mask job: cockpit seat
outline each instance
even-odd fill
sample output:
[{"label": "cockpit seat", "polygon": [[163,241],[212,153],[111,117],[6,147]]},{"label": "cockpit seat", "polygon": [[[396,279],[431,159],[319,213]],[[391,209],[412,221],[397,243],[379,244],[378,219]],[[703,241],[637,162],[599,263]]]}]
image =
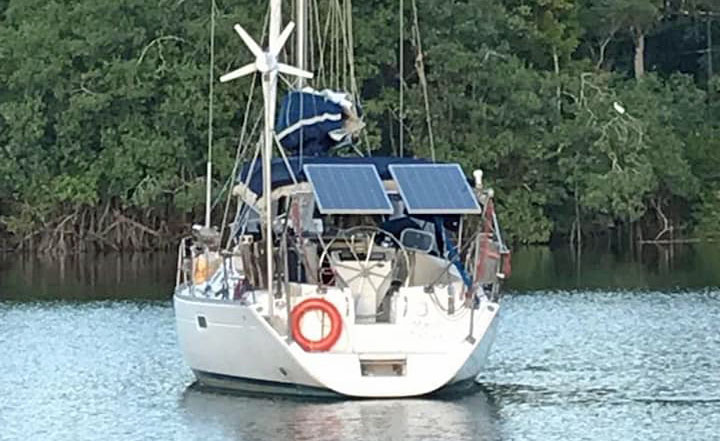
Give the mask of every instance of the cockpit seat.
[{"label": "cockpit seat", "polygon": [[381,224],[380,228],[392,234],[395,238],[399,239],[403,230],[410,228],[417,229],[421,229],[420,225],[417,222],[406,216],[396,218],[392,219],[386,221]]}]

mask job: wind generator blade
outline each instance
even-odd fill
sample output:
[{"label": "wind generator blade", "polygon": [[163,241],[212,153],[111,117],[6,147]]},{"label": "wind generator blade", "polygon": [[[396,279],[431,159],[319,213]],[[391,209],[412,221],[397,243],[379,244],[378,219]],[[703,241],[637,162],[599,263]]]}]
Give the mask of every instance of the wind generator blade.
[{"label": "wind generator blade", "polygon": [[279,54],[286,42],[293,30],[295,26],[294,22],[289,22],[276,41],[270,43],[270,52],[275,56],[279,55]]},{"label": "wind generator blade", "polygon": [[263,52],[259,45],[255,42],[252,38],[239,24],[235,24],[234,28],[235,30],[244,42],[253,55],[257,57],[263,57]]},{"label": "wind generator blade", "polygon": [[225,74],[220,77],[220,82],[226,82],[238,78],[242,77],[257,71],[256,63],[252,63]]},{"label": "wind generator blade", "polygon": [[297,76],[308,79],[312,79],[315,75],[311,72],[306,71],[293,66],[288,65],[283,63],[278,63],[277,65],[280,72],[290,75]]}]

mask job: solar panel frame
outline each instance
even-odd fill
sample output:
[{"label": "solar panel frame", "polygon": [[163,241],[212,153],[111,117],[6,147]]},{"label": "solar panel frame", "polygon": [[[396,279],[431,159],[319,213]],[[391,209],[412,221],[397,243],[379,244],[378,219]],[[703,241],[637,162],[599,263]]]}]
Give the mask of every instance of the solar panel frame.
[{"label": "solar panel frame", "polygon": [[[393,208],[378,172],[375,166],[371,164],[304,164],[303,170],[312,187],[318,209],[323,214],[332,215],[336,214],[379,215],[393,213]],[[325,182],[329,176],[321,176],[321,174],[330,170],[333,171],[333,181]],[[351,201],[365,200],[364,206],[356,206],[361,204],[355,202],[356,207],[351,207]],[[351,177],[352,171],[359,172],[361,169],[365,175]],[[340,200],[344,201],[343,207],[336,204]],[[352,182],[351,179],[360,179]]]},{"label": "solar panel frame", "polygon": [[[388,166],[390,173],[397,185],[398,190],[405,204],[408,214],[481,214],[482,210],[468,182],[466,177],[459,164],[392,164]],[[426,199],[420,199],[429,195],[436,196],[432,204],[428,204]],[[408,170],[413,170],[423,175],[409,176],[404,172]],[[446,196],[453,194],[459,195],[466,200],[451,199]],[[454,200],[459,203],[452,204],[447,203]],[[444,188],[437,187],[444,184]],[[446,176],[440,176],[443,172]],[[443,170],[441,174],[437,172]]]}]

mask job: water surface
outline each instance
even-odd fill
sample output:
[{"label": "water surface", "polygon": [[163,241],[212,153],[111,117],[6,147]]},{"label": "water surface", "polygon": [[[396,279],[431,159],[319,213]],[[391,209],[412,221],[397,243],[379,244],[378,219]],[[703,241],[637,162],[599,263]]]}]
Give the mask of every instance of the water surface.
[{"label": "water surface", "polygon": [[514,280],[504,300],[498,338],[486,371],[479,377],[479,387],[450,396],[400,400],[309,401],[219,394],[198,389],[178,350],[169,295],[173,282],[174,256],[116,256],[63,263],[62,275],[58,262],[0,259],[0,441],[9,440],[429,440],[720,440],[720,259],[712,259],[718,252],[711,247],[681,251],[669,260],[585,253],[578,269],[568,251],[523,250],[516,253]]}]

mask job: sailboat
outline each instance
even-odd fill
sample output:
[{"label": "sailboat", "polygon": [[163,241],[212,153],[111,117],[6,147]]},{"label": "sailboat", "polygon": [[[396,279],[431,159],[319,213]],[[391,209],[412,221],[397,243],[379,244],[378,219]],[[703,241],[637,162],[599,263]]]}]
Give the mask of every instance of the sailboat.
[{"label": "sailboat", "polygon": [[[332,155],[332,146],[352,138],[350,125],[357,125],[358,114],[349,95],[332,90],[318,91],[306,87],[289,91],[276,118],[278,76],[282,74],[310,80],[314,75],[305,69],[302,54],[294,66],[278,60],[295,25],[291,22],[281,31],[281,0],[270,0],[269,44],[265,50],[238,24],[233,28],[256,58],[254,62],[220,77],[222,83],[258,72],[263,80],[264,128],[255,158],[240,167],[232,192],[237,201],[237,213],[227,241],[210,224],[208,207],[206,223],[180,242],[174,304],[179,342],[184,358],[202,386],[243,391],[311,396],[371,397],[404,397],[424,395],[472,381],[482,370],[495,336],[503,281],[509,274],[509,251],[503,241],[494,208],[492,188],[484,188],[480,169],[468,178],[458,164],[419,158]],[[298,12],[298,41],[304,40],[302,12]]]}]

